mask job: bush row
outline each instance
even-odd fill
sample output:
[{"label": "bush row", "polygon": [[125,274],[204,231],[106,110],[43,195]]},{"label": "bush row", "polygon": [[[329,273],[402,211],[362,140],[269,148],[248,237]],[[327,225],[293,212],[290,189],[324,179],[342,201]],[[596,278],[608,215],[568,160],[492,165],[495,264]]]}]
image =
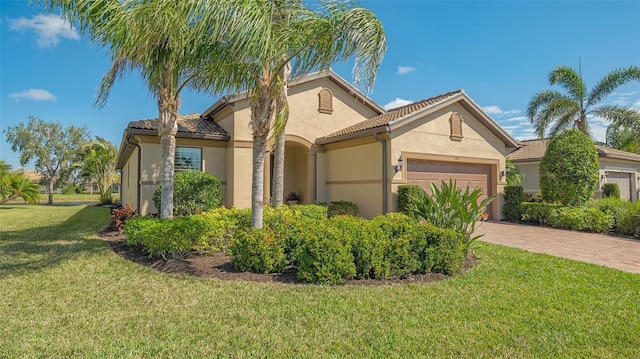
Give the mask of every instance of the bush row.
[{"label": "bush row", "polygon": [[297,277],[309,283],[336,284],[352,278],[378,278],[399,277],[412,273],[441,272],[453,275],[461,270],[464,260],[463,241],[462,236],[451,230],[437,228],[419,222],[403,214],[393,213],[370,220],[351,216],[334,216],[327,219],[327,207],[311,205],[305,206],[282,206],[276,209],[265,207],[264,216],[264,229],[250,229],[251,217],[249,210],[218,208],[201,214],[167,220],[144,217],[131,218],[126,222],[125,231],[128,244],[141,246],[152,256],[167,258],[180,258],[193,251],[210,252],[222,250],[230,252],[234,266],[241,270],[265,273],[281,272],[287,265],[297,265]]},{"label": "bush row", "polygon": [[603,233],[609,231],[614,227],[615,221],[614,215],[607,211],[603,211],[593,206],[564,206],[555,204],[522,202],[522,220],[527,221],[534,221],[557,228]]},{"label": "bush row", "polygon": [[437,228],[418,222],[403,214],[393,213],[370,220],[349,216],[335,216],[325,220],[314,220],[298,217],[289,217],[286,211],[275,210],[270,219],[265,218],[265,224],[276,219],[267,229],[249,230],[233,243],[231,250],[233,264],[239,269],[257,272],[278,272],[290,264],[297,265],[297,277],[307,282],[325,284],[337,284],[352,278],[379,278],[400,277],[412,273],[441,272],[453,275],[461,270],[464,260],[463,241],[462,236],[451,230]]}]

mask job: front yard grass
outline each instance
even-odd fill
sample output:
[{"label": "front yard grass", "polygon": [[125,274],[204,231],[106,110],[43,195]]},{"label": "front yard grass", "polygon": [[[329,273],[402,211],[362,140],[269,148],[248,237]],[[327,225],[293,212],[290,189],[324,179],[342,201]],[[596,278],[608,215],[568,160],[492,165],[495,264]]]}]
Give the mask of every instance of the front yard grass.
[{"label": "front yard grass", "polygon": [[108,209],[89,206],[21,206],[0,206],[0,357],[250,357],[550,357],[640,357],[640,276],[603,267],[478,242],[475,252],[481,263],[461,276],[435,283],[381,286],[344,286],[286,285],[277,283],[227,282],[220,280],[162,274],[114,255],[107,244],[93,235],[109,221]]}]

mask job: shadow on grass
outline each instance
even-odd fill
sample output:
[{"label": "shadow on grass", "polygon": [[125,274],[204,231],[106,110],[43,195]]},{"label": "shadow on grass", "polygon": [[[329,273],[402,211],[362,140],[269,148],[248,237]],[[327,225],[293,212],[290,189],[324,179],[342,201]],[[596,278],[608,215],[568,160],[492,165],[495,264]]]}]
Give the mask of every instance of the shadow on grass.
[{"label": "shadow on grass", "polygon": [[[109,249],[104,242],[90,237],[108,222],[108,218],[105,214],[106,209],[90,206],[86,206],[61,223],[49,226],[37,226],[21,230],[0,232],[0,279],[10,275],[21,274],[26,272],[37,271],[55,266],[72,259],[101,252]],[[38,218],[34,217],[32,220],[37,222]]]}]

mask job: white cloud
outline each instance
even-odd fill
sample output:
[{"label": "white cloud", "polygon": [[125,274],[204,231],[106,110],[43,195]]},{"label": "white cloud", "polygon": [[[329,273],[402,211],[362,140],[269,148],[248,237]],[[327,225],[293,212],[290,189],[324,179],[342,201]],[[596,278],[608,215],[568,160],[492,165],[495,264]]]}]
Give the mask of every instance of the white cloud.
[{"label": "white cloud", "polygon": [[397,74],[401,74],[402,75],[407,74],[416,70],[414,67],[410,66],[398,66]]},{"label": "white cloud", "polygon": [[54,15],[45,15],[41,14],[29,19],[23,17],[15,19],[10,19],[10,30],[15,31],[27,31],[34,32],[37,36],[37,45],[43,48],[48,48],[56,46],[61,38],[77,40],[81,37],[79,35],[72,26],[61,17]]},{"label": "white cloud", "polygon": [[383,108],[386,110],[388,110],[406,105],[413,103],[414,101],[398,98],[396,98],[396,99],[384,105]]},{"label": "white cloud", "polygon": [[30,89],[25,91],[9,94],[10,98],[18,101],[21,99],[35,100],[42,101],[57,101],[56,97],[48,91],[43,89]]},{"label": "white cloud", "polygon": [[507,116],[517,114],[521,112],[521,111],[517,109],[507,110],[502,110],[499,106],[495,105],[491,105],[489,106],[482,107],[482,108],[486,113],[490,115],[503,116]]},{"label": "white cloud", "polygon": [[522,124],[528,124],[529,122],[528,117],[524,116],[516,116],[518,117],[514,117],[506,119],[501,119],[500,122],[502,123],[519,122]]}]

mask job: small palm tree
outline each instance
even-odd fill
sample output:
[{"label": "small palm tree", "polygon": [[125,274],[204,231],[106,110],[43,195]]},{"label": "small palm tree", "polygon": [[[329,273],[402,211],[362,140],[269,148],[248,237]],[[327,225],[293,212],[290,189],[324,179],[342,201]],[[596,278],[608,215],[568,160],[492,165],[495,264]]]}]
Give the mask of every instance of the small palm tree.
[{"label": "small palm tree", "polygon": [[553,90],[544,90],[535,94],[528,104],[527,112],[530,122],[534,125],[536,134],[543,139],[549,127],[551,127],[549,134],[553,136],[566,128],[575,127],[589,136],[588,119],[590,115],[601,117],[613,123],[628,124],[640,123],[640,113],[631,109],[616,105],[597,105],[615,90],[633,80],[640,81],[640,67],[636,66],[614,70],[601,79],[589,92],[580,73],[567,66],[559,66],[549,73],[549,84],[562,86],[566,93]]},{"label": "small palm tree", "polygon": [[108,204],[113,203],[112,188],[116,174],[115,162],[117,155],[117,147],[104,138],[96,137],[96,139],[83,145],[78,152],[78,160],[73,166],[81,169],[81,176],[97,184],[99,195],[99,201],[103,204]]},{"label": "small palm tree", "polygon": [[636,130],[633,130],[618,124],[612,124],[607,127],[606,136],[606,141],[603,145],[613,148],[629,152],[637,153],[640,149],[639,145],[640,141],[640,132]]},{"label": "small palm tree", "polygon": [[16,198],[21,198],[30,203],[34,204],[39,200],[40,196],[39,186],[24,176],[24,171],[12,171],[11,166],[0,159],[0,205]]}]

